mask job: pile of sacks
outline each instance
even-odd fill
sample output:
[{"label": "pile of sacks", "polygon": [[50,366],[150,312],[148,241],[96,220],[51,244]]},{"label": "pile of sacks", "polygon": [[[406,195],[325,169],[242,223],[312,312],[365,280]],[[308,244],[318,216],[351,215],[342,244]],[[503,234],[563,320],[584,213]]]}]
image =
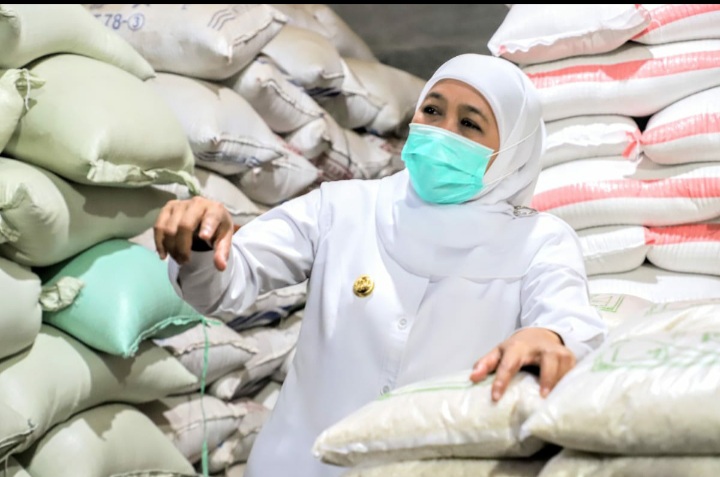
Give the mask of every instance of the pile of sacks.
[{"label": "pile of sacks", "polygon": [[402,387],[365,406],[324,431],[315,442],[314,453],[325,462],[348,468],[345,477],[413,476],[475,477],[492,476],[515,477],[559,477],[635,475],[674,475],[715,476],[720,470],[720,442],[716,431],[720,416],[715,402],[720,363],[716,340],[720,329],[720,300],[680,302],[672,304],[656,303],[627,295],[595,295],[599,308],[611,331],[608,340],[567,374],[545,400],[540,399],[538,377],[523,371],[516,376],[497,405],[490,401],[491,378],[476,385],[470,383],[467,372]]},{"label": "pile of sacks", "polygon": [[578,231],[583,247],[592,293],[626,292],[649,299],[668,301],[720,297],[720,127],[720,5],[714,4],[531,5],[514,4],[488,44],[491,53],[519,64],[538,89],[548,130],[547,148],[542,159],[542,169],[532,206],[557,215]]},{"label": "pile of sacks", "polygon": [[141,475],[153,469],[172,476],[195,475],[193,466],[137,406],[196,387],[198,379],[169,353],[147,339],[153,335],[176,334],[205,320],[177,297],[167,281],[166,265],[154,254],[127,240],[151,226],[161,208],[173,195],[157,187],[173,184],[192,194],[199,190],[193,174],[194,157],[180,123],[147,81],[155,71],[128,43],[103,27],[80,5],[0,5],[0,35],[4,39],[0,59],[0,330],[0,465],[9,476]]},{"label": "pile of sacks", "polygon": [[166,201],[200,194],[223,203],[240,227],[273,206],[331,180],[379,178],[400,169],[399,153],[423,80],[378,62],[360,38],[325,5],[1,5],[0,35],[7,40],[0,57],[0,351],[0,461],[10,476],[145,475],[189,476],[205,470],[219,476],[240,476],[254,439],[272,409],[293,358],[306,296],[306,282],[266,294],[240,316],[202,317],[177,297],[167,279],[166,265],[155,253],[151,227]]},{"label": "pile of sacks", "polygon": [[253,201],[266,207],[275,205],[318,186],[322,181],[344,179],[372,179],[392,173],[398,169],[398,153],[424,81],[408,73],[380,63],[361,39],[325,4],[296,5],[292,4],[165,5],[92,4],[86,6],[100,22],[128,41],[159,72],[151,82],[172,108],[185,130],[199,166],[225,177]]}]

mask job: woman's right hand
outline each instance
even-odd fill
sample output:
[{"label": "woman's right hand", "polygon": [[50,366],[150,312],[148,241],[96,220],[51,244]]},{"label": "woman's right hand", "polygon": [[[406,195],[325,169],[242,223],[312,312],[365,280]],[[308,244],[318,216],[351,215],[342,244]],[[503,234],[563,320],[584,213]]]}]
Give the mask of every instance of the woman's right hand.
[{"label": "woman's right hand", "polygon": [[164,206],[159,215],[154,226],[155,245],[160,256],[163,260],[169,255],[179,264],[187,263],[191,257],[193,240],[195,236],[204,241],[214,249],[214,263],[217,269],[221,271],[226,269],[231,247],[233,234],[235,230],[231,215],[226,209],[223,204],[197,195],[191,199],[170,201]]}]

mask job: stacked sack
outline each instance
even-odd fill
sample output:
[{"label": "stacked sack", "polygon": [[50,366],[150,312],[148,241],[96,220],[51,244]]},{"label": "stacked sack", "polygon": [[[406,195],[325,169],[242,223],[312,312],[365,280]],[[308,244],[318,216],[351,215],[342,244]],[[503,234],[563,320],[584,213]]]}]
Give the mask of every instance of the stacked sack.
[{"label": "stacked sack", "polygon": [[121,38],[103,27],[80,5],[0,5],[0,37],[4,38],[0,59],[0,356],[0,465],[12,475],[106,477],[110,475],[140,476],[153,472],[169,476],[194,476],[194,467],[136,406],[195,388],[198,380],[175,357],[150,341],[150,337],[176,334],[205,320],[176,296],[167,279],[166,265],[155,254],[127,240],[151,226],[164,203],[175,196],[160,188],[173,185],[195,194],[199,189],[193,174],[193,155],[180,124],[163,100],[147,82],[154,74],[152,67]]},{"label": "stacked sack", "polygon": [[565,376],[540,407],[523,424],[519,435],[525,438],[536,438],[561,446],[562,450],[547,463],[538,477],[641,475],[688,475],[710,477],[720,472],[720,444],[716,430],[720,417],[716,404],[718,375],[720,368],[717,338],[720,324],[720,300],[700,300],[669,303],[656,303],[626,295],[603,295],[601,313],[612,329],[606,341]]},{"label": "stacked sack", "polygon": [[680,475],[715,476],[720,469],[720,446],[716,431],[720,416],[715,405],[719,366],[717,340],[720,323],[720,299],[662,303],[622,294],[595,294],[592,302],[610,329],[609,339],[565,376],[545,400],[540,397],[538,378],[523,370],[514,378],[500,402],[492,403],[490,393],[492,377],[473,386],[468,379],[470,370],[402,387],[366,405],[325,430],[316,440],[313,451],[321,461],[348,468],[343,477],[416,477],[447,476],[560,477],[638,475]]},{"label": "stacked sack", "polygon": [[325,180],[377,178],[397,170],[396,156],[423,81],[409,74],[378,62],[364,43],[327,5],[259,4],[205,5],[143,5],[102,4],[86,6],[100,21],[123,37],[145,57],[158,73],[153,83],[168,102],[183,125],[193,148],[198,166],[226,178],[254,202],[270,207],[306,192]]},{"label": "stacked sack", "polygon": [[720,297],[720,261],[717,220],[720,215],[720,159],[718,155],[718,89],[720,85],[720,4],[533,5],[516,4],[487,45],[494,54],[519,64],[538,89],[548,130],[548,144],[541,163],[543,168],[532,204],[536,209],[554,214],[566,220],[581,236],[592,293],[628,292],[657,302]]},{"label": "stacked sack", "polygon": [[[243,226],[265,210],[308,191],[329,180],[381,178],[400,169],[399,153],[424,80],[379,62],[365,44],[326,4],[152,5],[90,4],[85,6],[101,24],[123,37],[153,66],[157,76],[148,81],[176,115],[192,148],[196,165],[194,173],[201,194],[225,204],[237,226]],[[273,406],[293,358],[307,290],[307,282],[264,294],[240,316],[217,316],[176,335],[153,340],[176,358],[199,380],[189,392],[149,402],[141,408],[198,470],[220,475],[239,475],[257,434]],[[131,240],[155,251],[153,231],[149,229]],[[183,191],[174,185],[161,188],[183,198]],[[206,470],[201,459],[204,443],[209,453]]]}]

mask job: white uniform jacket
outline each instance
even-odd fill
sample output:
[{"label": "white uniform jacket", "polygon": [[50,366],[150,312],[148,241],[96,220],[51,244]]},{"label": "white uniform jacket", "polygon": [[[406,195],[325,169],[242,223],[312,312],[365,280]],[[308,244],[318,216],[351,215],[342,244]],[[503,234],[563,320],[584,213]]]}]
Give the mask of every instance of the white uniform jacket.
[{"label": "white uniform jacket", "polygon": [[[480,278],[425,276],[410,273],[388,254],[378,238],[375,216],[380,182],[397,180],[394,175],[386,179],[333,182],[267,212],[236,232],[227,269],[221,273],[214,268],[212,252],[193,253],[190,262],[181,267],[170,259],[170,278],[178,293],[200,312],[210,316],[237,316],[262,293],[309,279],[308,298],[294,362],[284,384],[276,407],[256,440],[245,477],[336,477],[345,470],[320,463],[310,452],[316,437],[326,428],[383,393],[406,384],[465,369],[521,327],[538,326],[557,331],[579,360],[602,341],[607,330],[595,309],[590,306],[582,256],[575,234],[563,221],[544,213],[517,218],[529,232],[528,242],[543,241],[524,274],[518,277]],[[368,297],[356,296],[352,287],[361,275],[369,276],[375,287]]]}]

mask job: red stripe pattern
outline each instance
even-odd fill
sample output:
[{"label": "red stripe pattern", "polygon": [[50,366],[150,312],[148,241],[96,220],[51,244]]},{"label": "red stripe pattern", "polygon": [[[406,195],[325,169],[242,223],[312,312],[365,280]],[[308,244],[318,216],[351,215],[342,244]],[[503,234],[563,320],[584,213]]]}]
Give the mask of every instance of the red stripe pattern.
[{"label": "red stripe pattern", "polygon": [[720,224],[691,224],[686,225],[663,227],[647,227],[645,235],[647,245],[653,245],[658,246],[679,244],[691,242],[716,242],[720,245]]},{"label": "red stripe pattern", "polygon": [[705,134],[716,134],[720,133],[720,113],[709,113],[691,116],[674,121],[646,130],[641,137],[641,143],[644,145],[652,145],[674,141],[689,137]]},{"label": "red stripe pattern", "polygon": [[622,198],[699,199],[720,198],[720,178],[707,177],[703,178],[664,179],[652,180],[613,180],[590,183],[580,183],[561,187],[536,194],[533,198],[531,206],[540,211],[549,211],[565,206],[586,202]]},{"label": "red stripe pattern", "polygon": [[659,77],[716,68],[720,68],[720,51],[702,51],[651,59],[637,60],[614,64],[589,64],[572,66],[555,70],[533,73],[526,73],[537,88],[549,88],[572,83],[615,82]]},{"label": "red stripe pattern", "polygon": [[636,39],[652,31],[674,22],[695,16],[713,12],[720,11],[720,4],[667,4],[650,11],[651,23],[647,28],[634,37]]}]

